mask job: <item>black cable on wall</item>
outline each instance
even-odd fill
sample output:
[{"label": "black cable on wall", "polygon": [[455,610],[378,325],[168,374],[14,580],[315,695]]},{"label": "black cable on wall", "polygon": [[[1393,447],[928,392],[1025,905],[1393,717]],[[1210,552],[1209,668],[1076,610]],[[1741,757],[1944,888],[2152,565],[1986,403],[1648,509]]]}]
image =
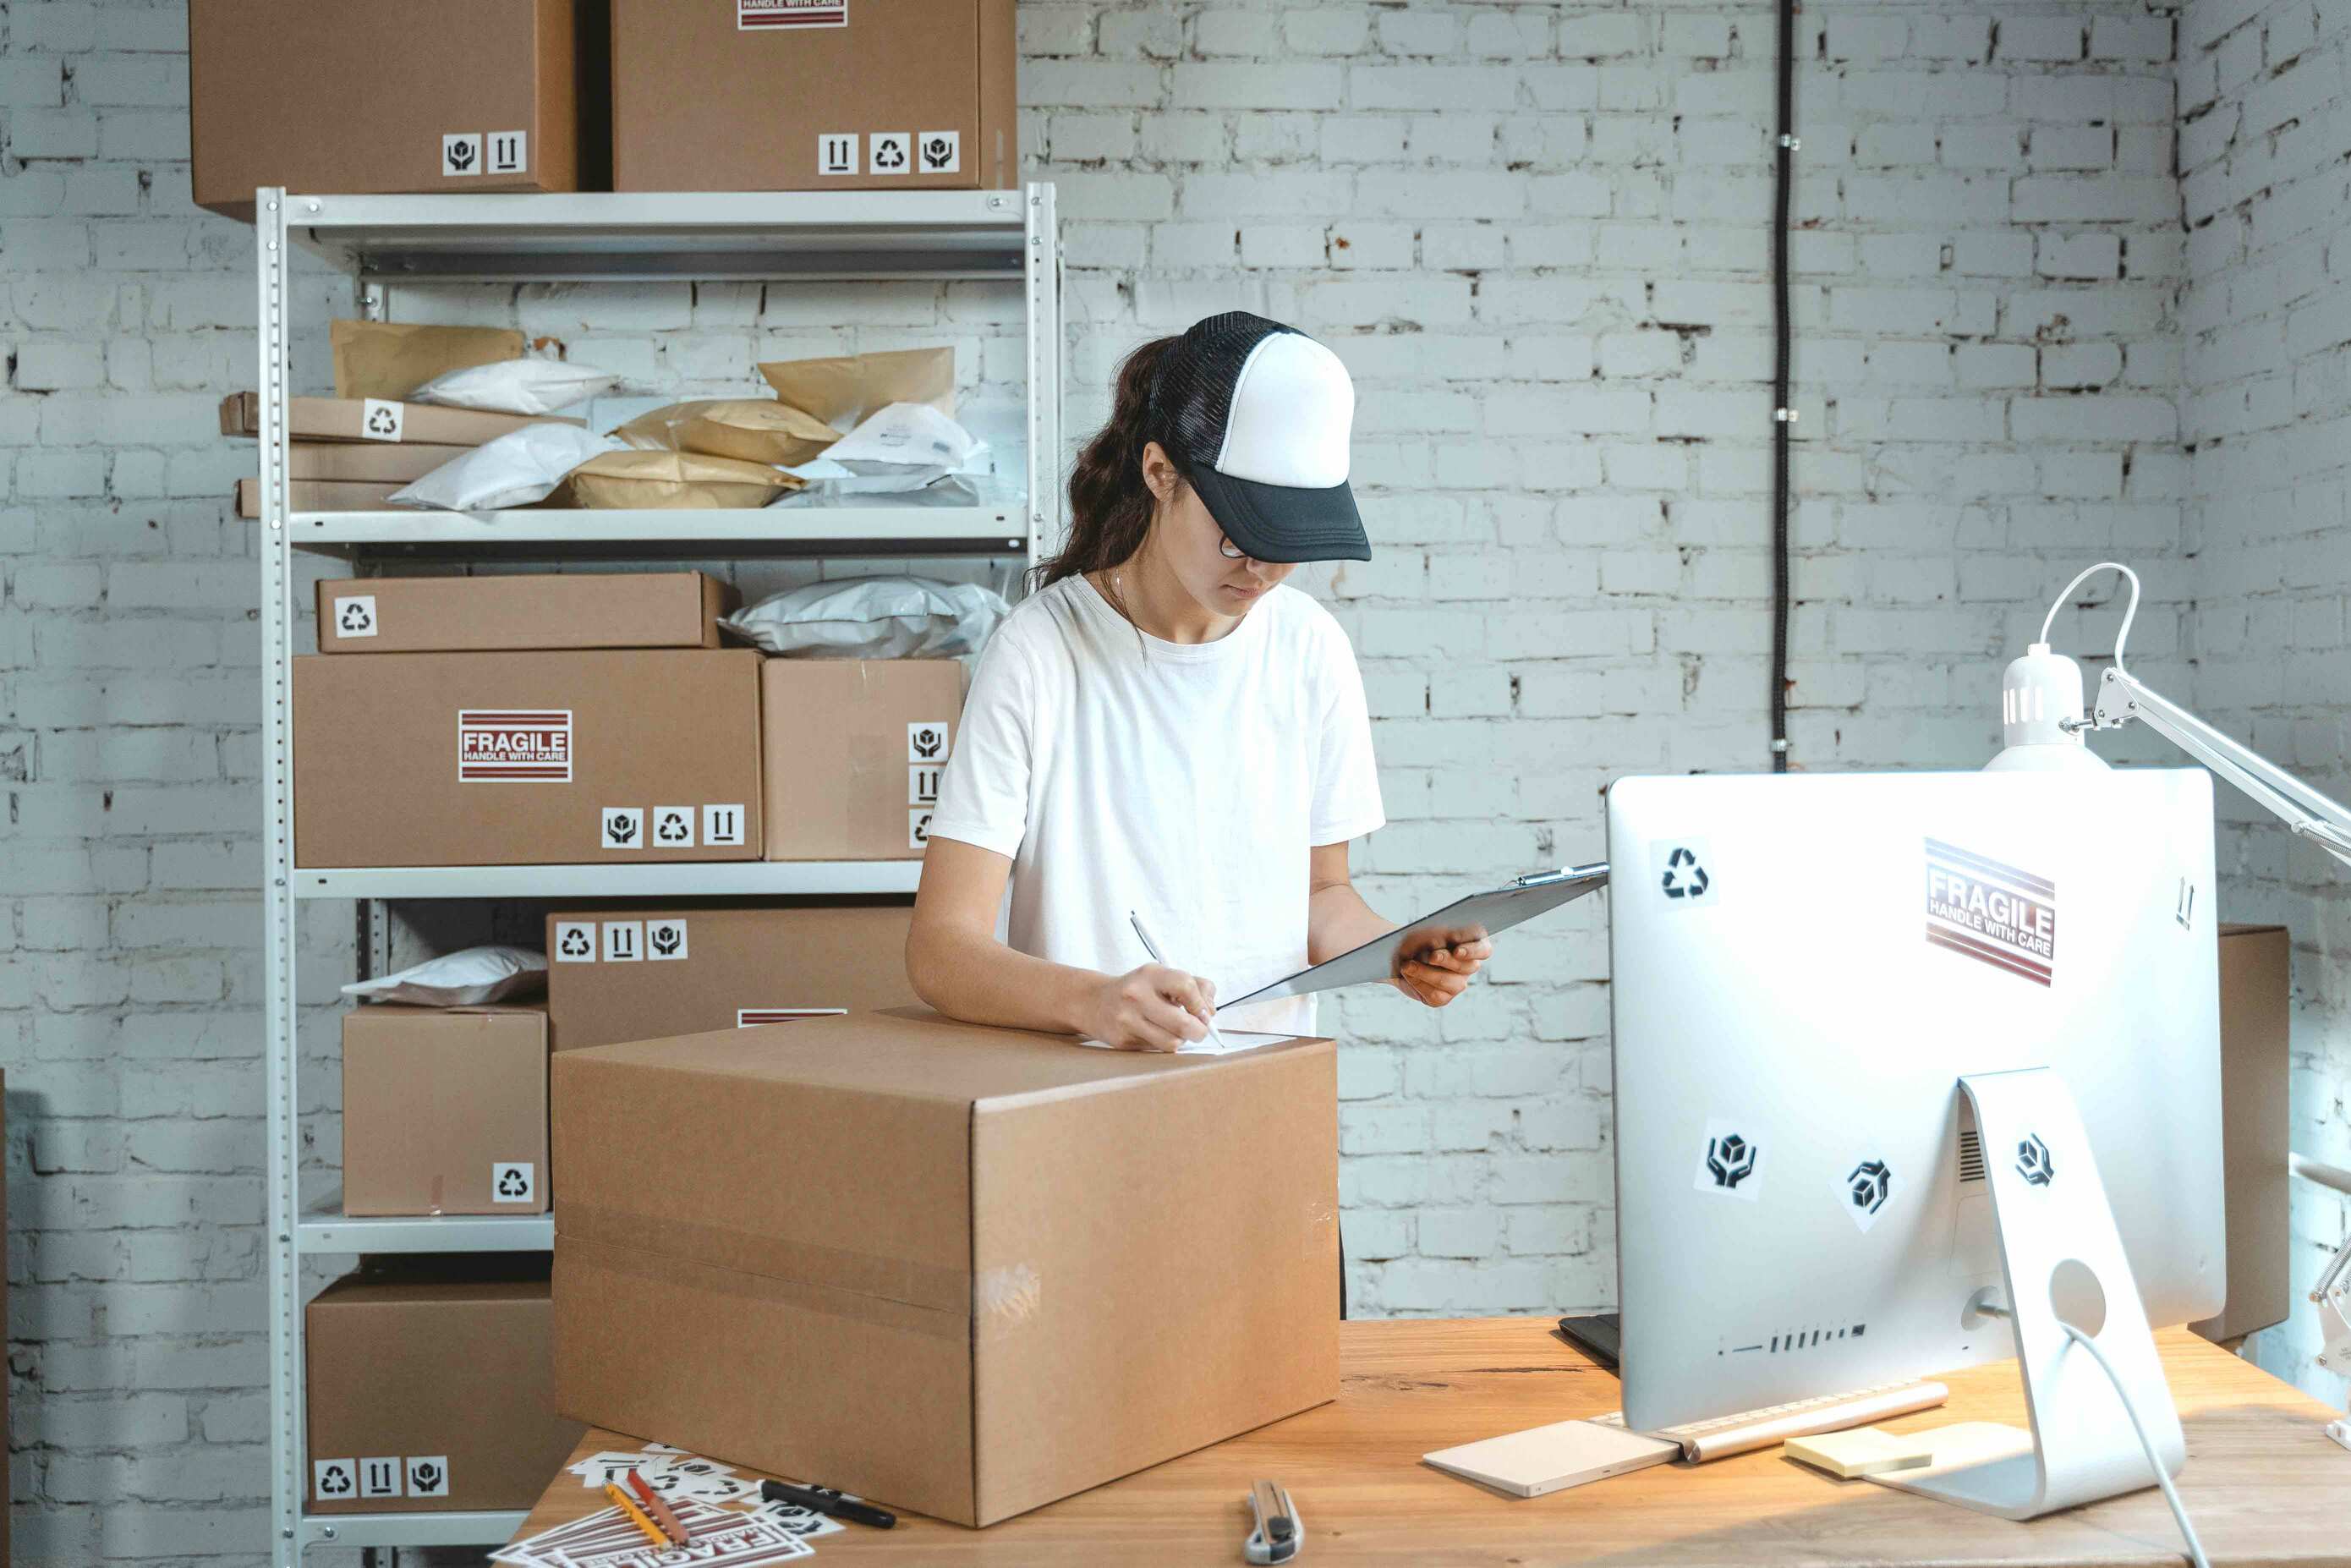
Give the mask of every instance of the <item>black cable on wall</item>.
[{"label": "black cable on wall", "polygon": [[1791,396],[1790,230],[1793,156],[1800,144],[1792,129],[1795,49],[1795,0],[1779,0],[1778,111],[1773,253],[1773,290],[1775,334],[1773,505],[1773,635],[1770,675],[1771,747],[1772,770],[1783,773],[1788,768],[1787,701],[1791,605],[1790,571],[1790,482],[1792,426],[1796,417]]}]

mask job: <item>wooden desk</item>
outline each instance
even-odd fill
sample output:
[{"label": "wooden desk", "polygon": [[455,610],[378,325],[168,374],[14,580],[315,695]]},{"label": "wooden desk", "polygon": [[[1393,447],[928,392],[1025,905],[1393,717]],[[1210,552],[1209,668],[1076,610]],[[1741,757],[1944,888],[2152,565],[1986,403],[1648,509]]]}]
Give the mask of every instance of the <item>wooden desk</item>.
[{"label": "wooden desk", "polygon": [[[1334,1563],[1687,1564],[1759,1568],[1778,1564],[2178,1564],[2185,1560],[2172,1520],[2156,1490],[2022,1525],[1806,1469],[1770,1449],[1699,1467],[1664,1466],[1532,1500],[1508,1500],[1419,1463],[1425,1451],[1617,1407],[1617,1384],[1541,1319],[1358,1322],[1343,1324],[1338,1401],[978,1531],[909,1515],[891,1532],[852,1527],[817,1541],[819,1562],[963,1564],[1239,1563],[1249,1483],[1268,1476],[1289,1487],[1309,1535],[1299,1568]],[[2351,1559],[2351,1456],[2323,1435],[2327,1407],[2181,1329],[2158,1336],[2190,1456],[2178,1484],[2213,1563],[2338,1567]],[[1973,1418],[2026,1424],[2015,1365],[2005,1363],[1951,1375],[1949,1406],[1886,1425],[1902,1431]],[[593,1511],[603,1500],[561,1473],[528,1521],[526,1534]],[[574,1458],[640,1446],[616,1434],[590,1429]]]}]

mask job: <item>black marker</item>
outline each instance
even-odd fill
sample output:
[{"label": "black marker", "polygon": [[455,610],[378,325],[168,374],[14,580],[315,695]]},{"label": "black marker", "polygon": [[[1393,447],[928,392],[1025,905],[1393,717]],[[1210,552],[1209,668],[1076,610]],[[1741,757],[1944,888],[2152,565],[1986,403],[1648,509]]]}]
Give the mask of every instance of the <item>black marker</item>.
[{"label": "black marker", "polygon": [[897,1518],[887,1511],[821,1490],[804,1488],[775,1480],[764,1480],[759,1484],[763,1500],[787,1502],[813,1511],[880,1529],[893,1529]]}]

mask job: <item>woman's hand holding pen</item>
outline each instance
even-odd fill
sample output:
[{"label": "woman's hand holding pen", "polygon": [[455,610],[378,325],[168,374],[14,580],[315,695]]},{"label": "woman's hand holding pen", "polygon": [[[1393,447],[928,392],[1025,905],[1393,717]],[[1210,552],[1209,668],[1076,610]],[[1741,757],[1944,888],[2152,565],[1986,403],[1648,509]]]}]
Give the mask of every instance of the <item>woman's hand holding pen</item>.
[{"label": "woman's hand holding pen", "polygon": [[1214,1007],[1215,985],[1207,979],[1155,963],[1142,966],[1123,976],[1104,976],[1092,998],[1086,1036],[1122,1050],[1174,1051],[1185,1043],[1204,1039]]},{"label": "woman's hand holding pen", "polygon": [[1393,982],[1406,994],[1432,1008],[1442,1008],[1467,990],[1470,978],[1492,954],[1492,944],[1481,927],[1470,927],[1458,930],[1420,934],[1429,944],[1416,954],[1399,956]]}]

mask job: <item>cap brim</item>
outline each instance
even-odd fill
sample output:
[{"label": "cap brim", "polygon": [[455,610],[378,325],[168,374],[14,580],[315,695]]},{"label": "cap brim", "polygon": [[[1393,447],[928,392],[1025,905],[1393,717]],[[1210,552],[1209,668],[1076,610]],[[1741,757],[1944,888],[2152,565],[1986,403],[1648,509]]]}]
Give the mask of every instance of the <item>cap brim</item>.
[{"label": "cap brim", "polygon": [[1214,517],[1235,545],[1256,560],[1280,563],[1373,559],[1370,544],[1348,483],[1326,488],[1301,488],[1233,478],[1203,463],[1188,477]]}]

